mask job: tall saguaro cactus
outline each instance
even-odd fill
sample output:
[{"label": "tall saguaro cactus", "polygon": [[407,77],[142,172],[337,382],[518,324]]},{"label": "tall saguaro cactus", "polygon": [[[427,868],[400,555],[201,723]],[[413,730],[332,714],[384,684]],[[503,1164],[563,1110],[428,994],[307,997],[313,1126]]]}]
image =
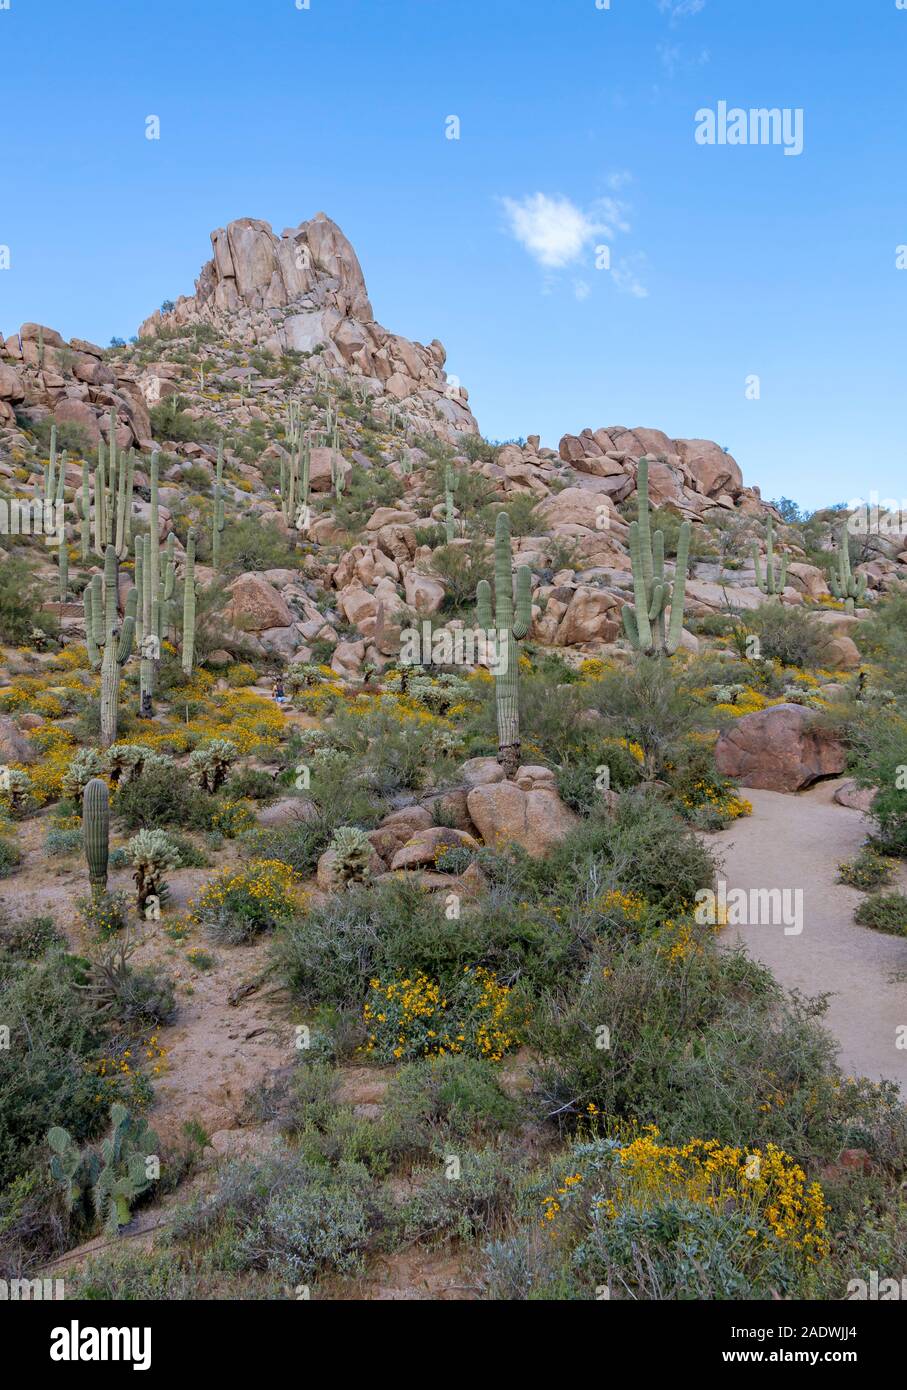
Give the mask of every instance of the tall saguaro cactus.
[{"label": "tall saguaro cactus", "polygon": [[183,610],[182,667],[185,674],[191,674],[194,662],[196,614],[195,569],[195,532],[190,529],[187,539],[184,579]]},{"label": "tall saguaro cactus", "polygon": [[845,608],[848,613],[854,613],[855,601],[862,601],[866,593],[868,580],[866,573],[854,575],[851,564],[849,546],[849,536],[846,520],[841,528],[837,557],[837,574],[833,565],[829,572],[829,586],[834,597],[845,602]]},{"label": "tall saguaro cactus", "polygon": [[225,525],[223,482],[223,437],[220,438],[218,446],[214,492],[214,504],[212,520],[212,565],[215,572],[220,571],[220,562],[221,540]]},{"label": "tall saguaro cactus", "polygon": [[[635,604],[623,606],[622,618],[626,635],[636,650],[644,654],[673,654],[679,646],[683,625],[685,590],[691,530],[689,521],[684,521],[680,528],[673,590],[665,578],[664,557],[664,533],[659,529],[652,533],[649,504],[648,459],[645,455],[638,463],[637,486],[639,518],[630,525],[629,542],[633,576]],[[671,608],[670,625],[666,635],[666,609]]]},{"label": "tall saguaro cactus", "polygon": [[94,666],[101,669],[100,721],[102,747],[108,747],[116,741],[118,715],[119,673],[131,653],[134,638],[137,592],[133,586],[128,595],[122,625],[118,613],[118,566],[115,548],[111,544],[105,551],[104,576],[94,575],[83,596],[88,652]]},{"label": "tall saguaro cactus", "polygon": [[789,558],[786,554],[782,556],[780,573],[776,573],[774,559],[774,543],[773,520],[770,514],[767,521],[765,574],[762,573],[758,543],[753,543],[753,555],[756,585],[763,594],[780,597],[786,586]]},{"label": "tall saguaro cactus", "polygon": [[495,630],[498,658],[494,672],[499,749],[498,760],[508,777],[514,776],[520,762],[518,642],[528,634],[531,624],[531,572],[525,565],[517,571],[515,604],[510,526],[509,516],[503,511],[497,516],[495,541],[495,609],[493,614],[491,588],[485,579],[478,583],[476,597],[476,609],[479,626],[487,631]]},{"label": "tall saguaro cactus", "polygon": [[82,807],[83,846],[89,871],[89,882],[93,896],[100,896],[106,891],[108,875],[109,835],[109,797],[107,783],[101,778],[93,778],[87,782],[83,792]]},{"label": "tall saguaro cactus", "polygon": [[455,484],[453,472],[449,463],[445,468],[445,538],[448,545],[453,542],[455,535],[455,513],[453,495]]}]

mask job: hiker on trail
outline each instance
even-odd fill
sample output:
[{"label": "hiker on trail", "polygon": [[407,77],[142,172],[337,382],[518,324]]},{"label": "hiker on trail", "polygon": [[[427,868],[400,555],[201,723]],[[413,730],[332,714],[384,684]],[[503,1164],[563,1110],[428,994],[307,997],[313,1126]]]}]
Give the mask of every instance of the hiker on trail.
[{"label": "hiker on trail", "polygon": [[282,676],[277,676],[273,684],[272,691],[273,698],[280,704],[284,702],[286,698]]}]

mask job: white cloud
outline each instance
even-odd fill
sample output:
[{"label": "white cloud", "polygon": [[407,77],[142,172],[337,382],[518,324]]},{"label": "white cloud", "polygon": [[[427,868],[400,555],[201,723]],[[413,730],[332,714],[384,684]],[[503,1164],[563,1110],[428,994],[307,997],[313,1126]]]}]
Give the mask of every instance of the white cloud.
[{"label": "white cloud", "polygon": [[667,13],[672,21],[676,21],[685,18],[691,17],[699,13],[705,8],[706,0],[659,0],[659,10],[663,13]]},{"label": "white cloud", "polygon": [[574,294],[576,299],[581,302],[587,299],[591,292],[591,286],[587,281],[581,280],[574,281]]},{"label": "white cloud", "polygon": [[611,272],[613,280],[620,291],[636,298],[647,298],[649,293],[648,289],[643,283],[638,272],[642,272],[646,264],[646,259],[643,253],[637,253],[632,256],[621,260],[613,267]]},{"label": "white cloud", "polygon": [[510,233],[539,264],[547,268],[560,269],[577,262],[594,238],[612,238],[616,231],[629,231],[621,204],[610,198],[599,199],[586,211],[563,195],[551,196],[538,192],[519,199],[502,198]]}]

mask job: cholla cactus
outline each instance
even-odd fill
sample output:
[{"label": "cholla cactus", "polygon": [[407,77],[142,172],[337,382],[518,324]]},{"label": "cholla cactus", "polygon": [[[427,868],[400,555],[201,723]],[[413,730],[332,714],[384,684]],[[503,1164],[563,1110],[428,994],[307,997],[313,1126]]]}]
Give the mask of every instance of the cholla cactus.
[{"label": "cholla cactus", "polygon": [[83,596],[88,653],[93,665],[101,668],[101,697],[100,704],[101,744],[106,747],[115,742],[118,718],[119,672],[131,653],[134,636],[137,592],[134,587],[128,595],[122,626],[118,616],[117,554],[110,544],[105,551],[104,577],[94,575]]},{"label": "cholla cactus", "polygon": [[140,914],[144,915],[151,899],[156,899],[158,904],[163,903],[169,895],[169,889],[164,876],[166,872],[177,868],[180,861],[179,851],[162,829],[142,829],[126,845],[126,852],[134,870],[133,875],[137,891],[137,907]]},{"label": "cholla cactus", "polygon": [[80,801],[86,786],[92,779],[100,777],[104,770],[104,758],[95,748],[85,747],[76,752],[63,775],[61,786],[64,796],[75,801]]},{"label": "cholla cactus", "polygon": [[141,774],[143,767],[152,755],[150,750],[145,746],[125,743],[117,743],[108,748],[104,760],[104,768],[114,788],[124,786]]},{"label": "cholla cactus", "polygon": [[[518,570],[516,580],[516,607],[514,601],[511,536],[509,516],[503,511],[497,516],[495,542],[495,614],[492,613],[490,585],[484,579],[478,583],[476,612],[479,625],[488,632],[495,631],[499,655],[498,668],[494,673],[499,747],[498,760],[508,778],[513,776],[520,764],[518,641],[528,634],[532,622],[531,601],[531,571],[525,566]],[[507,644],[501,660],[503,642]]]},{"label": "cholla cactus", "polygon": [[770,514],[767,521],[766,546],[766,565],[764,577],[762,573],[758,543],[753,543],[753,556],[756,584],[760,591],[768,596],[781,596],[786,586],[789,558],[786,554],[782,557],[780,573],[776,575],[774,563],[774,549],[773,520]]},{"label": "cholla cactus", "polygon": [[357,827],[341,827],[335,831],[329,847],[336,857],[333,866],[333,876],[343,885],[368,881],[373,852],[372,847],[365,832]]},{"label": "cholla cactus", "polygon": [[[635,604],[623,606],[622,619],[626,636],[637,651],[644,654],[674,653],[679,647],[683,625],[685,589],[691,530],[689,521],[684,521],[680,528],[673,590],[665,580],[664,561],[664,534],[660,529],[652,533],[649,505],[648,474],[648,458],[644,455],[639,461],[637,474],[638,520],[630,524],[629,543],[634,584]],[[668,605],[671,609],[670,627],[666,635],[665,618]]]},{"label": "cholla cactus", "polygon": [[32,779],[24,769],[4,766],[0,768],[0,806],[5,800],[12,815],[22,815],[33,805],[32,788]]},{"label": "cholla cactus", "polygon": [[192,781],[204,790],[210,793],[216,792],[226,779],[229,770],[238,755],[237,746],[229,740],[215,739],[194,750],[189,758],[189,774]]},{"label": "cholla cactus", "polygon": [[837,557],[837,574],[833,566],[829,572],[829,586],[834,597],[845,602],[845,608],[848,613],[854,613],[855,601],[862,601],[866,594],[868,580],[866,574],[854,575],[851,567],[848,530],[846,520],[842,524]]}]

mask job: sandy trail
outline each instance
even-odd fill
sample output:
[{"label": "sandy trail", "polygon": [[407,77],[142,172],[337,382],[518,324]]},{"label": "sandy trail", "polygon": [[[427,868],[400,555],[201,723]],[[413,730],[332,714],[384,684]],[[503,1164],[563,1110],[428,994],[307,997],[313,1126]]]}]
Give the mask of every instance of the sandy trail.
[{"label": "sandy trail", "polygon": [[[753,804],[753,815],[711,838],[723,860],[728,889],[802,889],[802,934],[786,935],[782,926],[749,925],[727,928],[725,941],[742,941],[753,956],[766,964],[782,984],[812,996],[828,992],[832,996],[825,1022],[839,1043],[841,1064],[847,1074],[897,1080],[907,1094],[907,1049],[897,1047],[898,1028],[907,1028],[907,940],[855,925],[852,915],[863,894],[836,881],[838,863],[855,857],[871,826],[860,812],[835,804],[833,797],[839,779],[794,795],[750,789],[743,793]],[[898,885],[903,891],[905,875],[900,870]]]}]

